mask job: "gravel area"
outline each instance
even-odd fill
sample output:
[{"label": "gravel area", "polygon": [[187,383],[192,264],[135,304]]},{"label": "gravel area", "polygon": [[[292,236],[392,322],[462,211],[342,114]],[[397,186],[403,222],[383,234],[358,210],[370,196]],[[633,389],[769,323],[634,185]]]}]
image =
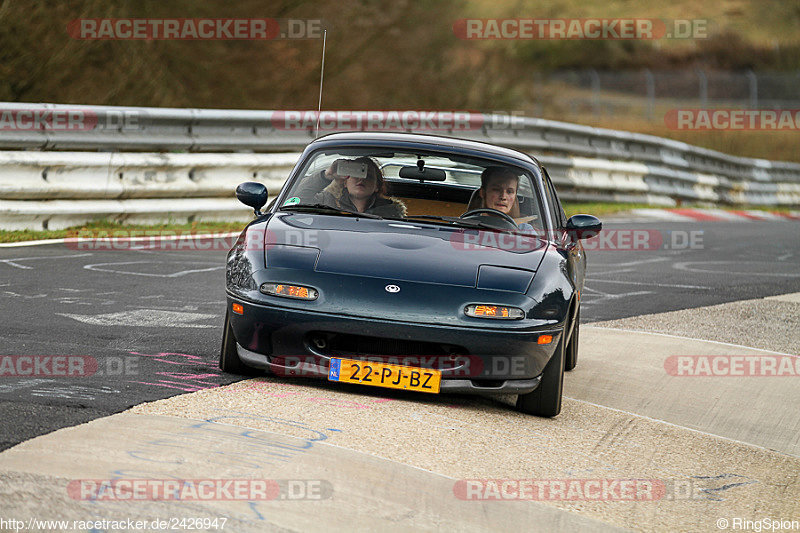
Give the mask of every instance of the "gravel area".
[{"label": "gravel area", "polygon": [[622,319],[592,323],[593,326],[606,327],[668,334],[729,343],[795,355],[800,353],[800,302],[768,298],[766,299],[745,300],[712,306],[639,316]]}]

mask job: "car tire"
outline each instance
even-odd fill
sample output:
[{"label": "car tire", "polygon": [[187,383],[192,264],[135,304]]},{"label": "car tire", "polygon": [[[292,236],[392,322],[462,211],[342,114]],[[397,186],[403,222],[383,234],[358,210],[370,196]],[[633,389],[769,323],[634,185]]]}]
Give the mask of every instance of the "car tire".
[{"label": "car tire", "polygon": [[580,321],[580,309],[578,309],[575,319],[573,332],[565,352],[565,371],[571,371],[576,367],[578,358],[579,339]]},{"label": "car tire", "polygon": [[518,396],[516,405],[519,410],[526,413],[544,417],[554,417],[561,412],[563,384],[565,348],[564,350],[563,333],[554,353],[543,372],[539,386],[532,392]]},{"label": "car tire", "polygon": [[245,365],[241,360],[238,354],[236,342],[230,322],[230,318],[228,312],[226,312],[224,324],[224,328],[220,353],[219,367],[223,372],[241,375],[256,375],[257,373],[254,369]]}]

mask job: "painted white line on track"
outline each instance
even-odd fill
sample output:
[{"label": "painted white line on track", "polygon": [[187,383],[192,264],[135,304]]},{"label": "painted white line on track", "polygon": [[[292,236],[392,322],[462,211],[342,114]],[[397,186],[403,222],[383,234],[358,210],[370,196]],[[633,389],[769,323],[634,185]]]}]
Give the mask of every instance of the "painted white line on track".
[{"label": "painted white line on track", "polygon": [[653,286],[662,287],[677,288],[700,289],[711,289],[713,287],[677,284],[667,284],[648,282],[640,282],[616,280],[610,280],[594,278],[586,278],[586,281],[596,282],[611,283],[634,285]]},{"label": "painted white line on track", "polygon": [[584,295],[581,304],[582,306],[589,307],[606,302],[606,300],[613,300],[632,296],[641,295],[653,294],[653,291],[638,291],[616,294],[606,293],[590,287],[587,284],[584,288]]},{"label": "painted white line on track", "polygon": [[204,272],[223,269],[225,265],[216,266],[202,269],[189,269],[180,271],[170,274],[161,274],[142,272],[135,272],[102,268],[98,268],[101,267],[115,265],[122,265],[164,263],[159,261],[130,261],[126,262],[99,263],[86,265],[82,268],[93,271],[106,272],[119,274],[152,277],[173,278],[183,276],[187,274],[194,273]]},{"label": "painted white line on track", "polygon": [[57,256],[50,256],[28,257],[19,258],[5,259],[0,260],[0,263],[5,263],[16,268],[23,269],[33,269],[34,267],[23,265],[16,263],[19,261],[35,260],[50,259],[63,259],[81,257],[91,256],[91,253],[84,253],[82,254],[76,254]]},{"label": "painted white line on track", "polygon": [[602,293],[598,291],[591,291],[593,292],[602,295],[603,299],[614,299],[623,298],[631,296],[653,294],[653,291],[637,291],[625,293],[615,294],[606,293]]},{"label": "painted white line on track", "polygon": [[644,264],[648,264],[658,262],[668,261],[671,258],[663,257],[657,257],[649,259],[627,262],[628,263],[610,264],[604,264],[601,266],[613,268],[612,270],[605,270],[598,272],[593,272],[593,275],[602,275],[618,273],[623,273],[636,271],[636,269],[627,267],[639,266]]},{"label": "painted white line on track", "polygon": [[15,242],[7,243],[0,243],[0,248],[4,248],[21,247],[42,245],[53,244],[63,244],[66,239],[45,239],[47,240],[24,241]]},{"label": "painted white line on track", "polygon": [[[159,242],[160,240],[169,241],[181,239],[187,239],[187,234],[181,235],[147,236],[138,236],[122,238],[107,237],[91,238],[86,238],[70,237],[66,238],[23,241],[7,243],[0,243],[0,248],[8,248],[34,246],[54,244],[77,243],[82,241],[101,242],[128,242],[151,241]],[[226,232],[228,233],[206,234],[190,235],[192,239],[199,240],[218,238],[228,238],[238,236],[241,232]],[[150,231],[148,230],[129,230],[132,231]],[[124,230],[107,230],[110,231],[126,231]]]},{"label": "painted white line on track", "polygon": [[618,267],[623,267],[634,266],[651,263],[658,262],[662,262],[670,259],[667,257],[657,257],[653,258],[628,262],[624,263],[618,263],[610,264],[607,266]]},{"label": "painted white line on track", "polygon": [[727,275],[731,274],[744,275],[758,277],[762,276],[773,277],[800,277],[800,273],[751,272],[746,272],[726,270],[706,270],[698,268],[692,268],[688,265],[740,265],[744,263],[751,263],[764,264],[764,261],[697,261],[693,262],[677,262],[672,265],[672,268],[683,271],[701,273]]}]

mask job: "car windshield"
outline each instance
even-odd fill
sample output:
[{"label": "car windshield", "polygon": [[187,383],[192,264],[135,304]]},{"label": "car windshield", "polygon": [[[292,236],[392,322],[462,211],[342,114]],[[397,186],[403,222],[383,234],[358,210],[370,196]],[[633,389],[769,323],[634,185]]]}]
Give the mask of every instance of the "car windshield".
[{"label": "car windshield", "polygon": [[[343,148],[319,151],[312,153],[283,196],[279,210],[318,211],[323,214],[395,219],[412,219],[416,222],[457,225],[509,231],[543,232],[540,202],[529,171],[519,167],[473,157],[433,152],[403,152],[384,149]],[[485,210],[469,215],[463,215],[479,209]]]}]

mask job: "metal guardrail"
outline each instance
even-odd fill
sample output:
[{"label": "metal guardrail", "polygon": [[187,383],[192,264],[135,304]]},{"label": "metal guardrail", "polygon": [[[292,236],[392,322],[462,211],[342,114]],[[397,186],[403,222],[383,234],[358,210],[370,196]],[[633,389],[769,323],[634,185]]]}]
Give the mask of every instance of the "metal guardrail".
[{"label": "metal guardrail", "polygon": [[172,221],[179,222],[209,220],[249,220],[253,213],[234,198],[235,187],[243,181],[254,180],[264,183],[272,195],[279,190],[299,157],[299,153],[257,154],[219,153],[210,154],[106,152],[62,152],[0,151],[0,229],[58,229],[78,225],[97,218],[144,224]]},{"label": "metal guardrail", "polygon": [[[312,121],[286,122],[287,111],[222,110],[0,103],[0,149],[9,150],[0,154],[0,227],[26,225],[26,216],[34,227],[47,226],[47,202],[100,200],[113,201],[175,197],[175,211],[155,210],[153,217],[186,219],[218,213],[221,219],[236,216],[229,202],[236,182],[246,179],[264,179],[274,191],[298,155],[274,153],[299,150],[315,137]],[[738,157],[658,137],[539,119],[470,113],[460,128],[426,132],[478,140],[522,150],[537,157],[548,169],[563,198],[574,201],[630,201],[666,205],[687,202],[800,206],[800,164]],[[225,203],[216,209],[206,201],[205,210],[177,209],[192,198],[218,199]],[[128,206],[105,206],[97,213],[125,215],[133,208]],[[354,128],[337,129],[328,124],[320,133]],[[78,219],[76,213],[56,225]],[[425,132],[409,126],[406,131]]]}]

